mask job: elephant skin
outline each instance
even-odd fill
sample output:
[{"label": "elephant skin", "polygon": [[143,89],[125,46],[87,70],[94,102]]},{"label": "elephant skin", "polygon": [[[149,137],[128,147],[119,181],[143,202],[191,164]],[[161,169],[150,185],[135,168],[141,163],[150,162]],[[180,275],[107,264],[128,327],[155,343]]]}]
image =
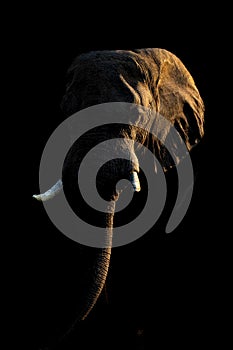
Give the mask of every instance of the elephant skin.
[{"label": "elephant skin", "polygon": [[[125,102],[145,107],[162,115],[174,125],[184,141],[189,152],[204,137],[204,104],[199,92],[191,75],[179,58],[167,50],[158,48],[144,48],[132,50],[113,50],[93,51],[81,54],[76,57],[68,70],[66,90],[61,102],[61,107],[66,119],[75,113],[96,105],[112,102]],[[97,186],[100,194],[106,201],[113,202],[117,200],[119,195],[115,188],[115,184],[122,178],[128,178],[131,173],[138,170],[137,158],[133,150],[129,145],[129,140],[137,141],[149,148],[161,162],[164,171],[168,171],[171,167],[171,160],[159,141],[143,129],[126,125],[105,125],[88,132],[73,144],[65,159],[62,174],[62,182],[65,195],[71,207],[83,220],[90,221],[96,226],[106,227],[106,234],[110,236],[114,233],[114,213],[110,214],[100,213],[90,210],[83,200],[77,184],[77,174],[84,155],[95,145],[110,138],[120,138],[125,141],[124,151],[130,153],[133,163],[126,160],[113,160],[103,167],[97,179]],[[79,251],[77,273],[79,284],[77,295],[77,315],[75,323],[86,319],[98,300],[105,284],[109,269],[111,253],[111,247],[101,248],[86,247],[80,244]]]}]

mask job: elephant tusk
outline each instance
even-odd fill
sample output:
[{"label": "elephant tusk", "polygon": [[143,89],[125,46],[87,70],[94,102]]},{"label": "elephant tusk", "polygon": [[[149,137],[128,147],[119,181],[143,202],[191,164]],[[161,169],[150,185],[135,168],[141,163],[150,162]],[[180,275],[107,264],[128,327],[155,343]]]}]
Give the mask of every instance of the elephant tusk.
[{"label": "elephant tusk", "polygon": [[135,192],[139,192],[141,189],[140,183],[137,172],[135,171],[133,171],[130,175],[130,181],[133,187],[133,189]]},{"label": "elephant tusk", "polygon": [[56,184],[51,187],[50,189],[45,192],[41,194],[35,195],[33,195],[33,198],[37,199],[39,201],[46,201],[51,199],[59,193],[63,186],[61,178],[60,180],[58,180]]}]

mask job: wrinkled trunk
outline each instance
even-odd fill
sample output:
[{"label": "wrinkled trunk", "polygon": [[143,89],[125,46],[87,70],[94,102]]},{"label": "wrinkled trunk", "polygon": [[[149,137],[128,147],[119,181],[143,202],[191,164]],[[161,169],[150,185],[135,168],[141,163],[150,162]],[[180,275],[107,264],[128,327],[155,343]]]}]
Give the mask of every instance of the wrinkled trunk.
[{"label": "wrinkled trunk", "polygon": [[[74,320],[71,320],[70,325],[57,340],[43,350],[54,350],[65,345],[70,335],[79,327],[79,323],[85,320],[96,304],[105,284],[108,273],[110,263],[111,251],[111,247],[105,248],[95,248],[82,245],[77,243],[77,261],[76,276],[73,277],[77,279],[76,302],[74,306],[75,312]],[[105,225],[106,241],[109,245],[112,241],[113,227],[114,212],[103,214],[101,218],[102,225]],[[114,201],[109,203],[113,211],[115,206]]]},{"label": "wrinkled trunk", "polygon": [[[111,251],[111,247],[106,248],[102,248],[82,247],[81,255],[86,265],[80,267],[85,270],[82,281],[80,281],[80,290],[78,302],[79,306],[77,308],[77,321],[85,319],[95,305],[97,300],[100,295],[105,283],[107,277],[110,261]],[[113,218],[114,214],[107,213],[105,214],[106,234],[106,239],[110,245],[112,240],[113,222]]]},{"label": "wrinkled trunk", "polygon": [[81,162],[82,154],[79,149],[74,151],[69,152],[63,166],[62,179],[64,193],[71,208],[76,214],[80,218],[95,227],[102,227],[105,234],[104,239],[105,243],[102,248],[98,248],[91,246],[87,246],[76,242],[77,248],[77,259],[76,276],[74,276],[77,282],[76,298],[77,302],[74,306],[75,312],[75,319],[71,323],[70,327],[60,339],[58,342],[65,341],[66,337],[71,333],[79,322],[85,320],[95,305],[102,291],[105,284],[110,263],[111,249],[113,229],[113,225],[115,202],[109,198],[106,204],[106,208],[105,212],[99,212],[90,207],[89,206],[82,197],[78,183],[78,173]]}]

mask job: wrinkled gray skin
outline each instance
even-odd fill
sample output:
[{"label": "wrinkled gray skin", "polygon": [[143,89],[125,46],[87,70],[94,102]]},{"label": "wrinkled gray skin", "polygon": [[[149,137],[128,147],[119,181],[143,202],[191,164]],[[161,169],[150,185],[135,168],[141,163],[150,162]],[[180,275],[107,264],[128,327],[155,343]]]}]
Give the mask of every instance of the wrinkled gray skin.
[{"label": "wrinkled gray skin", "polygon": [[[85,108],[98,104],[109,102],[127,102],[141,105],[158,112],[173,123],[184,140],[189,151],[203,137],[204,111],[204,104],[192,77],[180,60],[173,54],[163,49],[149,48],[127,51],[123,50],[109,51],[96,51],[79,55],[68,70],[68,80],[65,94],[61,104],[62,109],[66,117]],[[83,157],[92,146],[111,137],[122,137],[125,141],[125,152],[129,152],[128,146],[128,138],[138,141],[151,149],[162,164],[164,171],[168,170],[171,165],[169,156],[156,139],[150,136],[144,131],[135,127],[126,126],[121,128],[105,126],[87,134],[74,144],[67,156],[64,163],[62,178],[64,192],[73,210],[85,218],[86,208],[80,197],[77,178],[78,169]],[[80,271],[78,272],[80,289],[77,296],[78,309],[77,321],[85,319],[95,304],[104,286],[110,262],[111,248],[100,249],[80,246]],[[139,171],[136,156],[131,146],[130,153],[135,162],[131,162],[124,160],[116,160],[106,164],[97,180],[97,186],[102,197],[109,201],[116,201],[119,195],[115,189],[115,183],[122,178],[129,178],[131,171]],[[92,217],[94,224],[106,227],[106,234],[111,236],[114,223],[114,214],[97,214],[93,213]]]}]

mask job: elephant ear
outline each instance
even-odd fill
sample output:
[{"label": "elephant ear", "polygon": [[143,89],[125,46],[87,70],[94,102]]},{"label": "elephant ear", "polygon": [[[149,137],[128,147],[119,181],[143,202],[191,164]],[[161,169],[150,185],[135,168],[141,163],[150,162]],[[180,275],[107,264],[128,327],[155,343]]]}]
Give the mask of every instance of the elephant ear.
[{"label": "elephant ear", "polygon": [[[149,84],[155,103],[155,108],[157,112],[171,122],[179,133],[189,151],[196,145],[197,145],[204,135],[204,116],[205,108],[203,100],[195,83],[193,78],[188,70],[178,57],[165,49],[153,48],[140,50],[134,50],[144,62],[144,68],[149,74]],[[154,140],[157,152],[165,170],[170,167],[172,162],[171,158],[164,148],[158,140]]]},{"label": "elephant ear", "polygon": [[170,52],[163,50],[158,50],[158,56],[160,60],[160,75],[157,84],[159,103],[159,112],[171,121],[179,131],[186,144],[186,145],[189,150],[200,141],[204,134],[204,103],[197,88],[193,78],[180,59]]}]

